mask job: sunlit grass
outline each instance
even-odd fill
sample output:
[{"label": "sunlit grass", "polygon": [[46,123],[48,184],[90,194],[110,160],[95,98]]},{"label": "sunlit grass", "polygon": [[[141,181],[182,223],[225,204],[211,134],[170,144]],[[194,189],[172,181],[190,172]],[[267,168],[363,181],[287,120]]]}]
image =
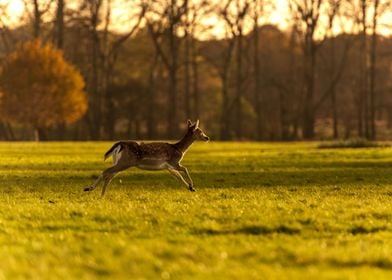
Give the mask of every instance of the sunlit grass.
[{"label": "sunlit grass", "polygon": [[112,143],[1,143],[0,149],[0,279],[28,278],[43,279],[82,279],[103,278],[124,279],[289,279],[320,278],[337,279],[389,279],[392,275],[392,148],[356,149],[317,149],[317,143],[264,144],[248,143],[201,143],[193,146],[182,163],[191,171],[197,193],[192,193],[166,172],[150,172],[133,169],[121,174],[110,185],[104,198],[100,200],[100,190],[85,194],[82,188],[92,183],[108,163],[103,163],[103,154]]}]

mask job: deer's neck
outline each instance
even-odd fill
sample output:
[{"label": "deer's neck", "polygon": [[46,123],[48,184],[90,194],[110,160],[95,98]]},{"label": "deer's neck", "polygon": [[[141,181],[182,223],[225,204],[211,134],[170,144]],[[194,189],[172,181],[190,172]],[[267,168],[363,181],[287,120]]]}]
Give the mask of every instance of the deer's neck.
[{"label": "deer's neck", "polygon": [[178,142],[175,144],[176,148],[182,152],[183,153],[185,153],[195,140],[192,135],[192,133],[187,132],[183,138]]}]

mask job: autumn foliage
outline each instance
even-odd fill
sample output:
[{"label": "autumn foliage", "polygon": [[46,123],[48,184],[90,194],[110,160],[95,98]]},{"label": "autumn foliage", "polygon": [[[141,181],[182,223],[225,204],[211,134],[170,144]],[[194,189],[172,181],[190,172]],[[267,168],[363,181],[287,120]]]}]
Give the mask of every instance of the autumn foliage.
[{"label": "autumn foliage", "polygon": [[1,94],[0,113],[3,119],[6,119],[11,122],[30,125],[35,129],[39,129],[51,127],[57,124],[70,124],[81,118],[87,110],[87,103],[86,96],[83,90],[84,86],[84,81],[78,70],[64,59],[61,51],[48,44],[44,44],[37,40],[33,40],[22,44],[13,52],[6,57],[3,63],[0,74],[0,90]]}]

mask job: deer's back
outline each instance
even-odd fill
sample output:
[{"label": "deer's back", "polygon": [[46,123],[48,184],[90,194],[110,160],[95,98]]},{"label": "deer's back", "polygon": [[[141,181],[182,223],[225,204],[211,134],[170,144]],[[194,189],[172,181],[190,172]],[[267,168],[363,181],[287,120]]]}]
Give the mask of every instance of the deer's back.
[{"label": "deer's back", "polygon": [[135,165],[141,169],[154,170],[159,170],[169,168],[181,159],[182,155],[183,154],[176,149],[171,144],[162,142],[152,143],[137,143],[132,141],[127,143],[127,147],[129,155],[129,159],[133,161],[136,160]]},{"label": "deer's back", "polygon": [[156,143],[143,143],[139,144],[140,156],[140,160],[152,159],[170,160],[175,152],[173,148],[169,143],[158,142]]}]

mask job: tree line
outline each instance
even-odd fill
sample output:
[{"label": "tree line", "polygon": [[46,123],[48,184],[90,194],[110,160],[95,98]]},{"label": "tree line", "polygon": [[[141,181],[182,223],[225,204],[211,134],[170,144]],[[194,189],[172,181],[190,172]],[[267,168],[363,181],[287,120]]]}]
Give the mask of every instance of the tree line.
[{"label": "tree line", "polygon": [[[58,122],[42,131],[42,137],[49,140],[70,140],[145,139],[178,138],[187,119],[200,119],[213,139],[228,140],[288,140],[360,137],[370,139],[389,139],[392,125],[392,78],[392,37],[384,34],[392,30],[382,19],[392,8],[388,1],[374,0],[286,0],[279,4],[287,6],[281,20],[286,19],[287,26],[283,29],[269,22],[271,13],[276,10],[275,1],[259,0],[228,0],[218,1],[196,0],[24,0],[24,10],[17,25],[10,23],[9,0],[0,5],[0,56],[5,59],[20,43],[34,39],[49,42],[62,51],[65,59],[74,65],[84,78],[88,109],[82,118],[75,123]],[[0,138],[5,140],[32,139],[33,127],[19,124],[0,112]],[[115,13],[119,4],[123,9],[122,17]],[[212,35],[218,26],[220,31],[216,37]],[[124,27],[118,27],[122,20]]]}]

